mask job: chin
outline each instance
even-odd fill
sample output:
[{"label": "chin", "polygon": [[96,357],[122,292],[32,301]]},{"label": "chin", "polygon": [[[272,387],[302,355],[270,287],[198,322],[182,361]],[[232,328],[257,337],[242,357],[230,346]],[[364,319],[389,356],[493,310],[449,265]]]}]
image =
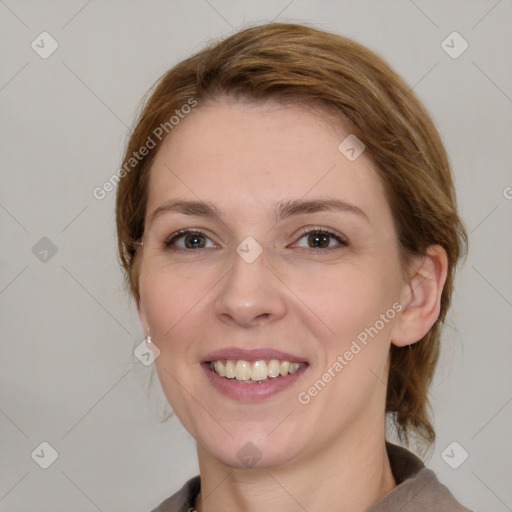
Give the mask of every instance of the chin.
[{"label": "chin", "polygon": [[298,443],[295,441],[288,443],[284,439],[293,439],[289,436],[277,436],[273,439],[265,439],[268,435],[268,430],[265,434],[250,436],[246,431],[238,436],[227,439],[222,444],[217,441],[210,440],[205,443],[201,443],[203,447],[211,456],[227,466],[239,469],[268,469],[281,466],[289,462],[297,456]]}]

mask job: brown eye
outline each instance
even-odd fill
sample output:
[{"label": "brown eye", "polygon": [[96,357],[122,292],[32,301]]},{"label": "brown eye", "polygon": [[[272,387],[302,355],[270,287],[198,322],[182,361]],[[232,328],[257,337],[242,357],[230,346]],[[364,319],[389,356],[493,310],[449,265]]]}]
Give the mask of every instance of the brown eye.
[{"label": "brown eye", "polygon": [[345,247],[349,244],[345,239],[335,233],[326,230],[316,229],[310,229],[302,233],[300,239],[305,238],[308,244],[306,248],[313,249],[334,249],[341,246]]}]

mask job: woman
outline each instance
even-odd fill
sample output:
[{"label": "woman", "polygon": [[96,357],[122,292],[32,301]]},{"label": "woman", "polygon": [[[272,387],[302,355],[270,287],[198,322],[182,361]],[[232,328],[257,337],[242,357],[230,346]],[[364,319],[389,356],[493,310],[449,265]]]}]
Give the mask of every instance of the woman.
[{"label": "woman", "polygon": [[178,64],[161,78],[143,109],[129,141],[117,193],[116,208],[120,258],[144,328],[162,386],[171,407],[197,443],[200,474],[154,510],[160,512],[195,510],[202,512],[226,510],[462,511],[466,510],[411,451],[386,442],[386,417],[393,421],[403,442],[414,436],[428,446],[436,437],[429,419],[427,394],[438,356],[441,326],[450,303],[456,265],[467,246],[467,235],[459,217],[447,155],[430,117],[408,86],[376,55],[350,39],[295,24],[271,24],[246,29]]}]

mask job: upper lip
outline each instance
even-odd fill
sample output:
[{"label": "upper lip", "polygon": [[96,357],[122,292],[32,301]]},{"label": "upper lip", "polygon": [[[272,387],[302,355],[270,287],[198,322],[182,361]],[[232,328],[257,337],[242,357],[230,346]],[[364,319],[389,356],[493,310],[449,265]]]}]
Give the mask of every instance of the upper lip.
[{"label": "upper lip", "polygon": [[270,360],[274,359],[283,361],[296,362],[298,363],[307,362],[303,357],[295,356],[288,353],[272,349],[259,348],[253,349],[244,349],[232,347],[215,351],[207,355],[201,362],[208,362],[222,360],[244,360],[250,362],[260,360]]}]

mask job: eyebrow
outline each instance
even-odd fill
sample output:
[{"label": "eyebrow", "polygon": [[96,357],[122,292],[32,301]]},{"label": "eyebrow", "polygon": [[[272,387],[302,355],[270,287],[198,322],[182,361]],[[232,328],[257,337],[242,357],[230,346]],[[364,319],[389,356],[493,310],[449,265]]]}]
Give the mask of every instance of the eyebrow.
[{"label": "eyebrow", "polygon": [[[274,217],[277,222],[291,216],[308,213],[313,213],[325,211],[335,211],[354,214],[363,218],[369,223],[369,218],[363,210],[354,205],[338,199],[328,198],[320,198],[309,200],[297,200],[285,201],[278,204],[274,211]],[[221,212],[214,204],[202,201],[184,200],[171,200],[156,208],[150,217],[149,225],[151,225],[155,219],[168,212],[172,212],[195,216],[220,219],[222,216]]]}]

